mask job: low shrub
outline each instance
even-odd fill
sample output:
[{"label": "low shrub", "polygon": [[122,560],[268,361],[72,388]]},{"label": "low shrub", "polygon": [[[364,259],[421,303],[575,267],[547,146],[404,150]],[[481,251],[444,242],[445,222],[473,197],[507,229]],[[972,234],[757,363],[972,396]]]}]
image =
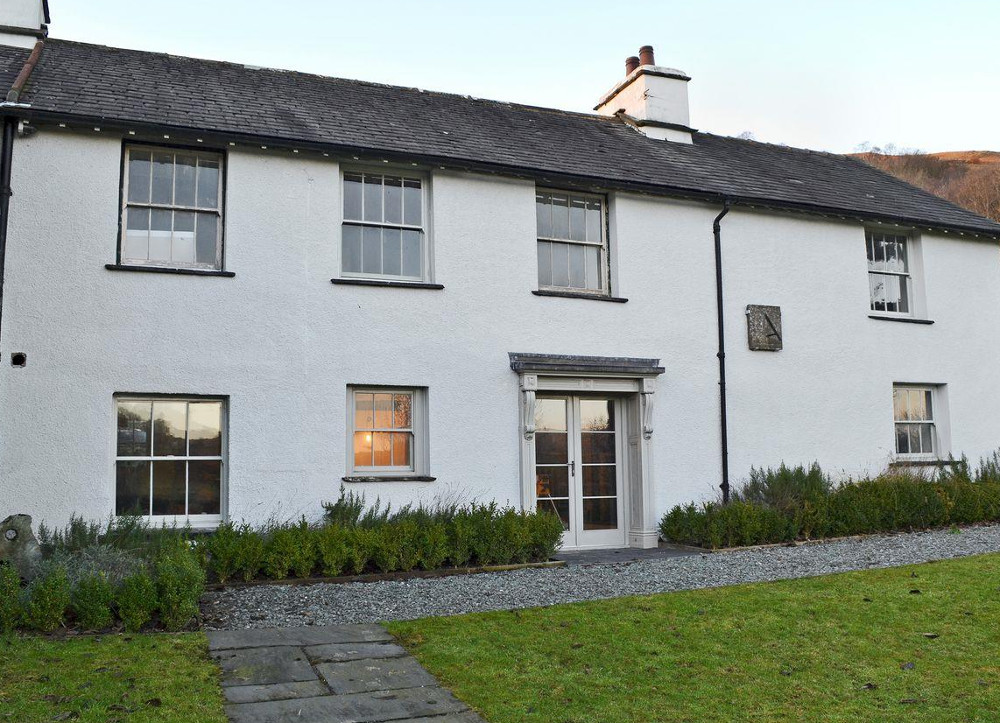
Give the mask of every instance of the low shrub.
[{"label": "low shrub", "polygon": [[297,577],[308,577],[316,566],[317,558],[317,547],[315,535],[303,517],[300,522],[290,526],[275,526],[269,532],[264,547],[263,566],[265,574],[270,578],[279,579],[288,577],[290,571]]},{"label": "low shrub", "polygon": [[82,629],[94,631],[110,627],[113,620],[112,606],[113,596],[113,587],[104,573],[97,573],[78,580],[72,590],[71,599],[71,607],[77,623]]},{"label": "low shrub", "polygon": [[241,541],[239,532],[233,523],[224,521],[203,543],[203,547],[207,556],[207,567],[216,577],[219,583],[224,584],[239,571],[240,545]]},{"label": "low shrub", "polygon": [[400,562],[402,543],[393,525],[383,524],[370,530],[370,550],[371,560],[378,572],[385,573],[391,573],[397,571],[400,566]]},{"label": "low shrub", "polygon": [[543,562],[551,558],[559,548],[564,530],[562,521],[556,514],[547,511],[534,514],[526,515],[530,533],[530,559],[539,562]]},{"label": "low shrub", "polygon": [[949,472],[936,475],[933,479],[898,471],[833,487],[815,464],[810,469],[781,467],[776,471],[755,472],[757,478],[735,496],[728,506],[715,502],[698,505],[675,506],[661,520],[660,533],[667,541],[713,548],[783,542],[794,540],[934,528],[1000,520],[1000,480],[990,481],[992,465],[998,463],[995,456],[981,464],[975,478],[969,478],[967,462],[957,462]]},{"label": "low shrub", "polygon": [[21,616],[20,598],[21,594],[21,582],[19,574],[12,565],[0,564],[0,634],[9,634],[17,625]]},{"label": "low shrub", "polygon": [[154,570],[156,593],[159,604],[160,618],[167,630],[174,631],[183,629],[198,613],[198,601],[204,590],[205,580],[205,573],[194,552],[189,549],[178,548],[163,551],[154,562]]},{"label": "low shrub", "polygon": [[316,543],[318,550],[321,571],[323,575],[333,577],[341,575],[347,569],[349,554],[349,542],[350,532],[340,524],[328,524],[318,530],[316,536]]},{"label": "low shrub", "polygon": [[23,619],[27,627],[43,632],[52,632],[64,624],[66,611],[70,603],[71,589],[66,570],[62,565],[42,563],[35,578],[23,592]]},{"label": "low shrub", "polygon": [[420,567],[425,570],[432,570],[443,567],[449,556],[450,551],[449,544],[448,526],[441,522],[432,521],[420,528],[416,544],[419,550]]},{"label": "low shrub", "polygon": [[116,592],[115,601],[117,612],[127,632],[137,632],[150,621],[158,605],[156,587],[148,574],[144,571],[126,578],[121,584]]},{"label": "low shrub", "polygon": [[345,561],[344,572],[353,575],[358,575],[363,573],[373,558],[376,541],[376,530],[368,528],[355,527],[347,529],[346,539],[347,551]]}]

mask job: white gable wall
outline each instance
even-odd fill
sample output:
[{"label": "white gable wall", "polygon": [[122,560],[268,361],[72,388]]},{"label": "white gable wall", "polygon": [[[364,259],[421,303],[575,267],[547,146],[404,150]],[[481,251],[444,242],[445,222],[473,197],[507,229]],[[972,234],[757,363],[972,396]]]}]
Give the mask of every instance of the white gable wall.
[{"label": "white gable wall", "polygon": [[[0,468],[8,509],[60,524],[73,512],[96,519],[113,512],[115,422],[112,395],[117,392],[228,395],[228,497],[230,518],[257,521],[319,515],[321,501],[335,498],[346,468],[346,387],[351,383],[426,386],[429,390],[431,483],[354,484],[351,488],[396,504],[438,499],[520,504],[517,376],[508,368],[508,351],[660,358],[666,372],[658,381],[654,421],[654,490],[657,515],[677,503],[714,496],[720,473],[712,220],[719,209],[708,205],[613,193],[609,209],[615,294],[629,298],[626,304],[537,297],[533,182],[437,171],[431,179],[435,279],[444,291],[333,286],[339,263],[340,169],[333,160],[238,150],[228,153],[225,264],[235,279],[106,271],[115,258],[121,142],[110,135],[43,131],[15,144],[0,373]],[[922,235],[929,326],[870,320],[863,229],[859,224],[736,210],[723,220],[732,476],[737,481],[754,465],[817,461],[848,474],[879,470],[892,452],[892,381],[947,383],[953,451],[979,456],[1000,442],[1000,425],[993,419],[1000,393],[986,366],[996,354],[1000,288],[995,244]],[[747,351],[744,309],[749,302],[782,306],[785,350],[775,353]],[[9,366],[12,351],[28,352],[26,369]]]}]

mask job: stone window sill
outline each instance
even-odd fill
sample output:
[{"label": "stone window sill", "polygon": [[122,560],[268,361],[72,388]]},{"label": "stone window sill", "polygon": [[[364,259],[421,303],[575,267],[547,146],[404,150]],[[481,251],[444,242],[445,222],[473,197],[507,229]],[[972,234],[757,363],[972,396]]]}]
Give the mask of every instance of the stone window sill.
[{"label": "stone window sill", "polygon": [[368,476],[360,475],[342,477],[342,481],[350,483],[392,482],[432,482],[436,481],[436,477],[421,475],[410,474],[408,475],[405,474],[401,475],[372,475]]},{"label": "stone window sill", "polygon": [[236,276],[234,272],[218,270],[178,268],[136,265],[114,264],[106,264],[105,268],[109,270],[118,271],[160,273],[179,275],[209,276],[224,277],[231,278]]},{"label": "stone window sill", "polygon": [[902,459],[898,459],[889,463],[889,468],[910,467],[948,467],[962,464],[960,460],[923,459],[916,459],[910,460]]},{"label": "stone window sill", "polygon": [[389,281],[385,280],[354,278],[332,278],[331,283],[337,285],[351,285],[402,288],[416,289],[439,290],[445,289],[443,285],[439,284],[423,282]]},{"label": "stone window sill", "polygon": [[930,325],[934,323],[934,321],[929,319],[922,319],[910,317],[869,314],[869,318],[879,320],[926,325]]},{"label": "stone window sill", "polygon": [[531,291],[535,296],[582,299],[587,299],[607,302],[620,303],[624,303],[629,300],[626,298],[579,292],[542,289]]}]

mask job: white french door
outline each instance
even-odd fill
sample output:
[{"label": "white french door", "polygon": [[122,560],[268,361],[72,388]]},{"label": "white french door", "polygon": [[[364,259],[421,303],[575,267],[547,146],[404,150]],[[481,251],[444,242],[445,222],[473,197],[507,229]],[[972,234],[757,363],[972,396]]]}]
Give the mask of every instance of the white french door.
[{"label": "white french door", "polygon": [[596,396],[539,396],[535,406],[534,458],[536,485],[536,509],[553,511],[561,518],[565,531],[562,545],[567,548],[592,547],[617,547],[625,544],[624,508],[619,427],[621,404],[617,398]]}]

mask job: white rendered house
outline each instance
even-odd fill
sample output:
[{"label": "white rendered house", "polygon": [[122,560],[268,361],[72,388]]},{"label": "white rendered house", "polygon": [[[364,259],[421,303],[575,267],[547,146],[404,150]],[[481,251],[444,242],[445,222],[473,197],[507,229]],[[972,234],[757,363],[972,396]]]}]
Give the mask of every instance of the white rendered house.
[{"label": "white rendered house", "polygon": [[843,476],[879,471],[892,463],[936,465],[953,456],[987,454],[1000,444],[1000,382],[988,365],[1000,352],[1000,226],[848,158],[705,134],[689,127],[686,74],[656,65],[647,47],[591,115],[51,39],[42,2],[19,0],[0,7],[0,83],[4,96],[2,243],[0,327],[0,515],[21,511],[58,525],[75,512],[91,519],[129,512],[199,525],[316,516],[343,486],[385,502],[486,501],[555,511],[565,520],[567,547],[654,546],[658,518],[674,504],[710,498],[757,466],[816,461]]}]

